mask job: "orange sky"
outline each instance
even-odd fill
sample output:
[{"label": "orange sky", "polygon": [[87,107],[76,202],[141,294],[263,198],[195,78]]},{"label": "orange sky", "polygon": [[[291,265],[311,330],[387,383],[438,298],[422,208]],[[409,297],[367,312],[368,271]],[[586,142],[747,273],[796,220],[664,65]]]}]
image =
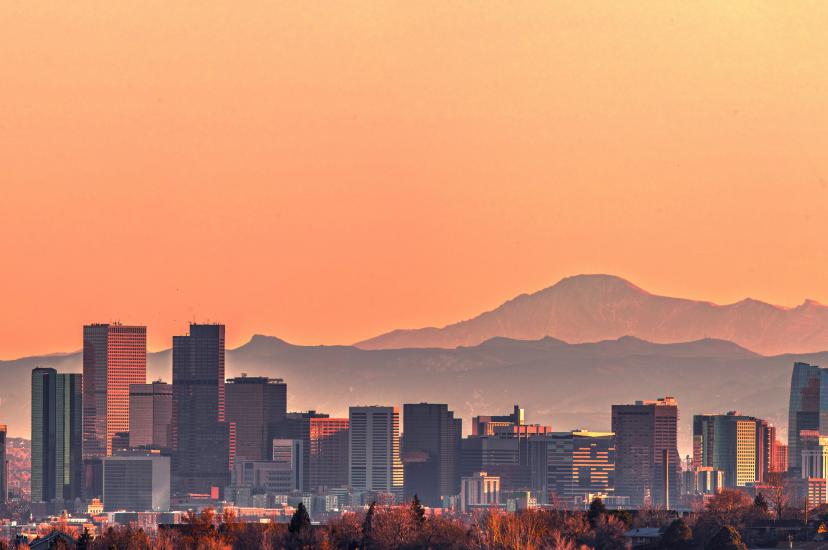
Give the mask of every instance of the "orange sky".
[{"label": "orange sky", "polygon": [[475,315],[519,293],[546,287],[566,275],[587,272],[617,273],[654,292],[728,302],[749,296],[792,306],[809,297],[828,303],[828,5],[823,2],[322,2],[2,2],[0,17],[0,358],[80,348],[82,323],[117,319],[149,325],[150,348],[166,348],[191,318],[226,322],[231,346],[243,342],[254,332],[273,334],[297,343],[349,343],[393,328],[443,324]]}]

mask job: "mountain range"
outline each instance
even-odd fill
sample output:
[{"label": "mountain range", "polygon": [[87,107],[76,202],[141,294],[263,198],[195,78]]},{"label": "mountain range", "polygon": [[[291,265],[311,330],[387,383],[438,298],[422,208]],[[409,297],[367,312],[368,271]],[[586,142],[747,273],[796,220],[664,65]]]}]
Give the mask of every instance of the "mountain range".
[{"label": "mountain range", "polygon": [[363,349],[417,348],[454,348],[458,346],[474,346],[495,337],[531,340],[550,336],[571,343],[592,342],[630,336],[657,343],[683,342],[711,338],[727,340],[764,355],[814,352],[828,349],[828,307],[812,300],[806,300],[797,307],[789,308],[749,299],[726,305],[719,305],[709,302],[654,295],[619,277],[608,275],[579,275],[563,279],[554,285],[534,293],[520,295],[496,308],[470,319],[440,328],[431,327],[411,330],[397,330],[354,344]]},{"label": "mountain range", "polygon": [[[271,336],[255,335],[248,343],[226,352],[227,377],[245,374],[284,378],[288,384],[289,410],[315,410],[346,417],[349,404],[398,404],[424,401],[445,403],[467,422],[476,414],[506,414],[517,402],[527,410],[527,419],[562,431],[577,428],[609,430],[611,405],[671,395],[678,399],[680,410],[680,444],[682,453],[690,452],[692,414],[737,410],[767,419],[777,425],[779,437],[785,441],[790,374],[793,361],[828,364],[828,323],[828,308],[810,300],[797,308],[785,308],[751,300],[725,305],[652,295],[621,278],[604,275],[584,275],[567,278],[540,292],[515,298],[492,311],[447,327],[396,331],[350,346],[297,346]],[[50,366],[64,372],[81,372],[81,352],[0,361],[0,423],[8,423],[10,436],[30,437],[30,370],[36,366]],[[148,353],[148,379],[171,380],[171,351]]]},{"label": "mountain range", "polygon": [[[526,409],[528,421],[551,425],[556,430],[578,429],[609,430],[611,404],[674,395],[680,406],[680,451],[690,453],[691,421],[693,413],[738,411],[766,418],[777,425],[784,441],[790,372],[794,360],[828,364],[828,353],[765,357],[726,341],[708,339],[685,343],[655,344],[632,337],[573,345],[549,337],[532,341],[495,338],[476,346],[453,348],[366,350],[350,346],[296,346],[270,336],[254,336],[246,345],[227,351],[227,377],[245,374],[284,378],[288,385],[289,410],[313,409],[344,417],[350,404],[397,404],[426,401],[447,403],[467,423],[474,414],[506,414],[516,402]],[[0,362],[0,422],[8,423],[10,436],[29,437],[30,409],[30,369],[36,365],[51,366],[65,372],[81,372],[81,353],[23,358]],[[148,379],[171,379],[171,354],[169,350],[148,354]]]}]

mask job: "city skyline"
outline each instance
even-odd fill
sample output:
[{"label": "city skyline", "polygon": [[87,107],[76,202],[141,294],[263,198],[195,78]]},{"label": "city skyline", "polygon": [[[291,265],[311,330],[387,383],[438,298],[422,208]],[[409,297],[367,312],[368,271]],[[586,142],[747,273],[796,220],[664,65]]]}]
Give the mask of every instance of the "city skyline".
[{"label": "city skyline", "polygon": [[146,2],[0,3],[0,548],[327,549],[575,549],[591,550],[813,548],[828,540],[828,34],[828,2],[729,1],[419,2]]}]

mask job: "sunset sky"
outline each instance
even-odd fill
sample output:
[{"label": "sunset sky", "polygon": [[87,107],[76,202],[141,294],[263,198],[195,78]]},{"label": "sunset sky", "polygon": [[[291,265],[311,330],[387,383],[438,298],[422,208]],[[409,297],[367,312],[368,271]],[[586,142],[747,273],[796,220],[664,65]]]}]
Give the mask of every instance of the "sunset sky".
[{"label": "sunset sky", "polygon": [[114,320],[148,325],[149,348],[162,349],[193,320],[226,322],[231,347],[260,332],[303,344],[354,342],[394,328],[440,325],[467,318],[519,294],[549,286],[565,275],[600,272],[618,274],[653,292],[729,303],[748,296],[792,307],[807,297],[828,303],[828,7],[825,2],[279,2],[149,1],[139,2],[2,2],[0,17],[0,358],[80,349],[83,323]]}]

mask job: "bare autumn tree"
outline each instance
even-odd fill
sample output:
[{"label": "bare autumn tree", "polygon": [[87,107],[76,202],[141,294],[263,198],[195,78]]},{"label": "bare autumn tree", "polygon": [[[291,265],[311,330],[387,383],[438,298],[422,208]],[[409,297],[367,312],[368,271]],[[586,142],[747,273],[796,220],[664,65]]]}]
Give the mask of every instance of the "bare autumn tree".
[{"label": "bare autumn tree", "polygon": [[785,482],[784,474],[779,472],[772,472],[767,475],[766,484],[769,486],[767,498],[769,499],[771,508],[773,511],[776,519],[783,519],[783,515],[785,511],[791,503],[791,496],[792,492]]}]

